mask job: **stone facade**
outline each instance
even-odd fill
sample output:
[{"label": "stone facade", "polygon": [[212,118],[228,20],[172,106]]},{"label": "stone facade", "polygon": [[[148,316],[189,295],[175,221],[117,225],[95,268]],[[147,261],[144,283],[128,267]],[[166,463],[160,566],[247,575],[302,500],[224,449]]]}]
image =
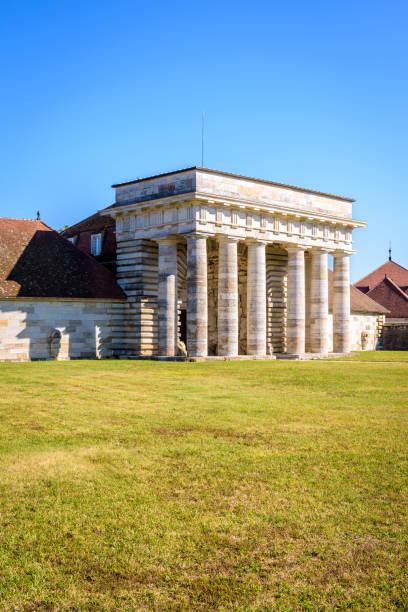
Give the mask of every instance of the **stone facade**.
[{"label": "stone facade", "polygon": [[[113,216],[116,220],[117,258],[117,279],[128,299],[125,316],[113,332],[112,352],[117,356],[176,356],[178,340],[186,341],[189,356],[200,358],[213,355],[232,358],[242,355],[264,357],[271,353],[288,353],[296,357],[308,352],[323,355],[334,349],[339,352],[349,352],[351,344],[349,257],[352,253],[352,230],[366,224],[352,219],[352,199],[200,168],[190,169],[113,186],[116,190],[116,203],[101,213]],[[332,254],[335,260],[333,317],[329,318],[327,255]]]},{"label": "stone facade", "polygon": [[115,328],[115,322],[122,319],[122,311],[125,303],[121,300],[59,299],[17,299],[0,299],[0,361],[18,361],[55,359],[60,360],[86,358],[106,358],[112,356],[112,332]]}]

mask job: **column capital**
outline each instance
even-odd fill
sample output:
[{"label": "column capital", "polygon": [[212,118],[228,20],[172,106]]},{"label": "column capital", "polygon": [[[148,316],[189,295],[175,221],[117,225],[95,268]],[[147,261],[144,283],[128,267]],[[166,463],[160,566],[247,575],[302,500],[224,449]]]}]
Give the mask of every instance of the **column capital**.
[{"label": "column capital", "polygon": [[192,240],[205,239],[209,238],[212,235],[208,233],[192,232],[190,233],[184,235],[184,236],[187,240],[192,239]]},{"label": "column capital", "polygon": [[178,242],[179,238],[175,235],[169,235],[161,237],[155,238],[153,240],[159,244],[173,244]]},{"label": "column capital", "polygon": [[324,247],[320,247],[314,246],[310,249],[309,249],[312,254],[331,254],[332,252],[332,250],[328,248]]},{"label": "column capital", "polygon": [[306,247],[302,245],[284,245],[284,249],[287,250],[288,253],[293,252],[304,252],[306,249]]},{"label": "column capital", "polygon": [[338,250],[336,250],[332,253],[333,257],[349,257],[354,253],[342,251]]},{"label": "column capital", "polygon": [[243,239],[240,238],[222,234],[216,234],[215,237],[218,242],[223,242],[236,243]]},{"label": "column capital", "polygon": [[271,243],[269,241],[257,238],[248,238],[246,239],[245,240],[245,244],[248,245],[262,245],[266,246]]}]

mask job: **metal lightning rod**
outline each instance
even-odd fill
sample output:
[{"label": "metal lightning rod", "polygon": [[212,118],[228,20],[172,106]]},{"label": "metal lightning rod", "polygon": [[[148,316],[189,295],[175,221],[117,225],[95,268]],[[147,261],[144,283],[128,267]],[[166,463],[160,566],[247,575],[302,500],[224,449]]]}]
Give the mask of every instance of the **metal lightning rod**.
[{"label": "metal lightning rod", "polygon": [[204,125],[205,117],[205,113],[203,110],[202,115],[202,154],[201,163],[201,167],[204,167]]}]

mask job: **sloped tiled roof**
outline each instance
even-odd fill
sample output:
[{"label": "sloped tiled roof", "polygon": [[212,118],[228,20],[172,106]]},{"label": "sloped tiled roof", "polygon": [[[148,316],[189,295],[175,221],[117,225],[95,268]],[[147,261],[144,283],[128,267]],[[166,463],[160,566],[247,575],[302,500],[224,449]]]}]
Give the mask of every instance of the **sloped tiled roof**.
[{"label": "sloped tiled roof", "polygon": [[110,216],[102,215],[98,212],[62,231],[61,234],[67,238],[76,238],[74,243],[77,248],[86,253],[91,254],[91,236],[94,234],[102,234],[101,252],[97,257],[98,261],[102,261],[107,259],[115,261],[116,251],[116,243],[115,220]]},{"label": "sloped tiled roof", "polygon": [[125,298],[124,294],[116,282],[114,275],[92,257],[82,252],[54,230],[41,221],[5,218],[0,218],[0,298],[14,297],[97,298]]},{"label": "sloped tiled roof", "polygon": [[388,316],[394,318],[408,318],[408,294],[404,291],[389,277],[385,277],[373,288],[366,295],[376,300],[387,308],[389,312]]},{"label": "sloped tiled roof", "polygon": [[386,277],[390,278],[399,286],[408,286],[408,270],[402,266],[393,261],[388,260],[382,265],[366,276],[364,277],[354,284],[355,287],[364,288],[369,291],[372,289]]},{"label": "sloped tiled roof", "polygon": [[[350,308],[351,312],[382,314],[387,314],[388,310],[382,305],[378,303],[360,291],[355,287],[351,285],[350,288]],[[333,305],[333,271],[329,269],[328,272],[329,298],[329,310],[332,311]]]},{"label": "sloped tiled roof", "polygon": [[102,215],[98,212],[77,223],[62,231],[61,234],[66,237],[72,237],[81,233],[86,232],[99,233],[109,228],[115,228],[115,223],[114,219],[110,216],[106,215]]}]

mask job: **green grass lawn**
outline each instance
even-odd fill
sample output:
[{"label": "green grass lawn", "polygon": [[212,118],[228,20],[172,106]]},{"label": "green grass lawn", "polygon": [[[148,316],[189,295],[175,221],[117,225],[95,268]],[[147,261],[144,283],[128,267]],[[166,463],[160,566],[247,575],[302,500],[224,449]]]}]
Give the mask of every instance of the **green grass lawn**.
[{"label": "green grass lawn", "polygon": [[353,352],[350,356],[337,358],[336,360],[358,361],[373,362],[395,362],[393,363],[401,362],[408,363],[408,351],[361,351],[357,352]]},{"label": "green grass lawn", "polygon": [[408,610],[407,450],[408,363],[399,363],[407,353],[393,353],[394,363],[340,363],[335,361],[170,363],[124,361],[0,364],[0,611],[84,610]]}]

